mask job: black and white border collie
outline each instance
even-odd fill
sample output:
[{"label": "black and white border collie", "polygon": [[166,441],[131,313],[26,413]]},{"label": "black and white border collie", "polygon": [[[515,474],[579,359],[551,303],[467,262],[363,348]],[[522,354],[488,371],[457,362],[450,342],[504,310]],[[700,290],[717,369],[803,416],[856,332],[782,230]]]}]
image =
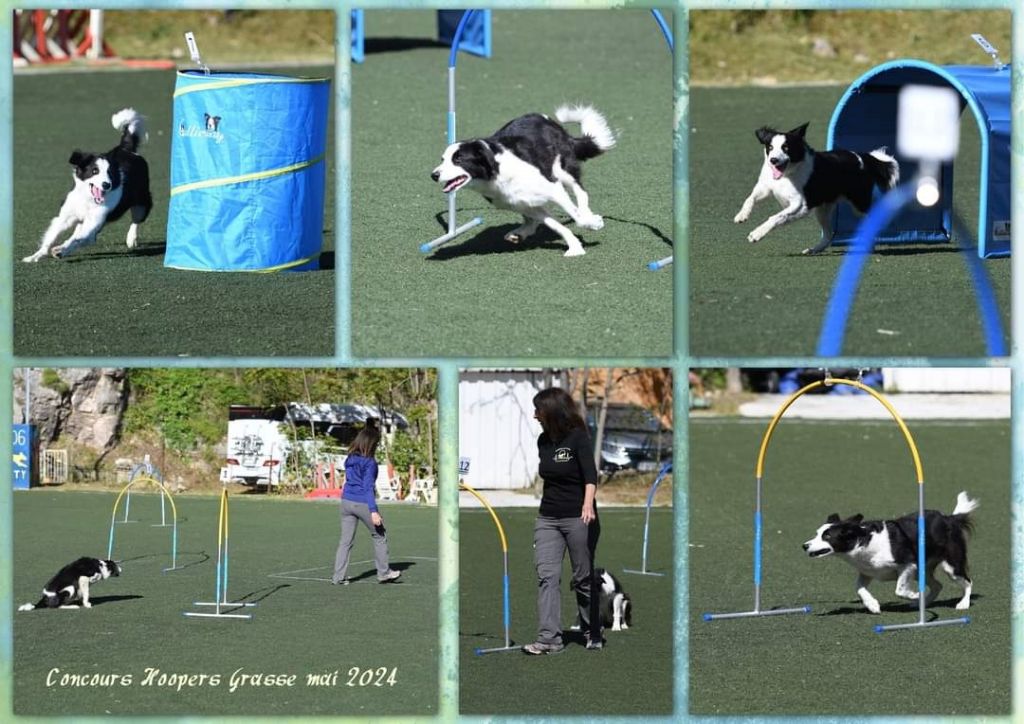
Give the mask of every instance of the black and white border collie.
[{"label": "black and white border collie", "polygon": [[85,608],[91,608],[92,604],[89,599],[90,585],[106,578],[120,576],[121,568],[115,561],[83,557],[63,567],[44,587],[42,598],[35,604],[27,603],[19,607],[18,611],[28,611],[40,608],[78,608],[78,601]]},{"label": "black and white border collie", "polygon": [[783,209],[755,228],[746,238],[752,243],[759,241],[775,228],[805,216],[812,210],[822,230],[822,239],[816,246],[804,250],[803,254],[818,254],[831,246],[833,234],[831,220],[832,212],[838,201],[846,199],[860,215],[869,210],[875,185],[884,192],[893,189],[899,181],[899,164],[883,147],[865,155],[842,149],[817,153],[805,142],[806,123],[785,133],[764,126],[754,133],[764,148],[764,160],[757,182],[734,219],[734,223],[744,223],[749,217],[755,204],[773,194]]},{"label": "black and white border collie", "polygon": [[627,630],[632,622],[632,602],[630,597],[623,589],[620,581],[607,570],[599,568],[596,572],[600,585],[600,607],[602,628],[609,628],[613,631]]},{"label": "black and white border collie", "polygon": [[[48,254],[58,258],[65,257],[81,246],[92,243],[107,222],[115,221],[130,210],[132,222],[127,232],[126,243],[130,250],[137,246],[138,227],[148,216],[153,204],[150,192],[148,164],[137,150],[146,138],[142,115],[128,107],[112,115],[112,126],[122,133],[119,145],[104,153],[92,153],[74,149],[68,162],[73,166],[74,187],[67,195],[56,217],[52,219],[36,252],[24,258],[23,262],[37,262]],[[56,245],[60,235],[73,227],[72,233],[62,244]]]},{"label": "black and white border collie", "polygon": [[[599,609],[602,628],[614,631],[627,630],[632,624],[632,601],[628,594],[624,591],[620,582],[615,576],[605,569],[598,567],[595,571],[599,586]],[[578,617],[571,630],[577,631],[583,628]]]},{"label": "black and white border collie", "polygon": [[[865,521],[859,514],[843,520],[836,514],[829,515],[825,524],[819,527],[814,537],[802,545],[810,557],[823,557],[834,553],[857,569],[856,587],[858,595],[869,612],[877,615],[880,611],[879,602],[866,590],[872,580],[896,580],[895,594],[901,598],[916,600],[920,596],[916,590],[917,566],[917,512],[893,520]],[[963,596],[956,606],[959,611],[969,609],[972,583],[968,573],[966,535],[974,529],[970,515],[978,506],[978,501],[961,492],[951,515],[932,510],[925,510],[927,603],[931,605],[943,587],[934,576],[935,568],[940,565],[947,575],[963,589]]]},{"label": "black and white border collie", "polygon": [[[507,123],[492,136],[456,142],[444,151],[441,164],[432,171],[431,178],[441,184],[445,193],[451,193],[465,186],[478,192],[496,207],[517,212],[524,217],[524,223],[506,234],[505,241],[517,243],[529,237],[542,224],[561,236],[568,248],[564,256],[582,256],[585,251],[579,239],[564,225],[552,216],[556,209],[563,211],[577,226],[594,231],[603,228],[604,219],[590,210],[588,196],[581,184],[581,163],[605,152],[615,145],[615,137],[604,117],[591,106],[562,106],[555,111],[557,121],[538,113],[526,114]],[[580,123],[582,137],[572,137],[561,124]]]}]

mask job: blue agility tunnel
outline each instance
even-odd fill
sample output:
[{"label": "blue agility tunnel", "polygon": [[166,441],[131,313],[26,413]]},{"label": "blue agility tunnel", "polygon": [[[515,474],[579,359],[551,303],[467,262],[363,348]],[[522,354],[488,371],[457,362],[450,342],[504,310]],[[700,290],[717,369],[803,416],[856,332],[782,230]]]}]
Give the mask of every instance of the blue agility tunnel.
[{"label": "blue agility tunnel", "polygon": [[317,268],[322,240],[326,170],[326,149],[330,83],[329,79],[306,79],[267,74],[190,71],[179,71],[174,95],[169,204],[165,266],[184,270],[268,272],[287,269],[302,270]]},{"label": "blue agility tunnel", "polygon": [[[919,60],[906,59],[888,62],[873,68],[855,81],[845,92],[834,111],[829,125],[827,147],[847,149],[860,152],[884,146],[892,153],[896,151],[897,110],[899,90],[908,84],[950,87],[960,95],[962,109],[968,109],[978,126],[980,138],[980,167],[977,242],[978,253],[981,258],[1004,256],[1010,254],[1010,217],[1011,201],[1010,178],[1010,68],[989,66],[939,66]],[[877,242],[931,242],[950,241],[952,234],[952,221],[954,161],[942,164],[940,179],[941,201],[929,209],[913,203],[905,207],[881,233]],[[834,219],[835,243],[850,242],[855,235],[860,219],[848,208],[841,204]],[[902,179],[909,180],[918,171],[916,163],[898,156]]]}]

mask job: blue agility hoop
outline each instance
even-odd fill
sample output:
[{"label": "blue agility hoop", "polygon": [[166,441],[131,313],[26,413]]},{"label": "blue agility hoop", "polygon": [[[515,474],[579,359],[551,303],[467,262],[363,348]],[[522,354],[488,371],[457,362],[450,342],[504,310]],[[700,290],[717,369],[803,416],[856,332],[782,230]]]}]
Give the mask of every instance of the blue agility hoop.
[{"label": "blue agility hoop", "polygon": [[[899,211],[915,199],[914,183],[898,186],[876,202],[861,223],[843,261],[825,311],[816,351],[817,356],[830,357],[841,355],[844,335],[865,262],[873,249],[879,234]],[[1005,337],[990,280],[979,259],[974,257],[966,245],[961,244],[972,279],[989,356],[1007,356]],[[970,238],[965,225],[954,215],[955,229],[966,238]]]},{"label": "blue agility hoop", "polygon": [[662,573],[649,571],[647,569],[649,534],[650,515],[654,497],[660,485],[666,476],[672,473],[673,467],[671,461],[663,465],[651,486],[647,495],[642,547],[641,565],[641,569],[623,569],[624,573],[631,573],[643,575],[658,576],[666,576]]}]

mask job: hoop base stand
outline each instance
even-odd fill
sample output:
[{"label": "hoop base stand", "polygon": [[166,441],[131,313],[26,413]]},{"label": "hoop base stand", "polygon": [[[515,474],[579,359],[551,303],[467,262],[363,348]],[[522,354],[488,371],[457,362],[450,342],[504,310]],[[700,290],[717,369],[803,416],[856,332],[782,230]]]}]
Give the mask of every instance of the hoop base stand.
[{"label": "hoop base stand", "polygon": [[424,243],[420,247],[421,253],[429,253],[440,246],[449,242],[470,229],[480,225],[484,222],[482,217],[475,217],[468,222],[429,242]]},{"label": "hoop base stand", "polygon": [[962,617],[953,619],[938,620],[927,622],[919,622],[907,624],[876,625],[874,628],[875,633],[882,633],[893,630],[952,625],[967,625],[971,621],[970,617]]},{"label": "hoop base stand", "polygon": [[626,573],[659,577],[663,577],[667,574],[657,572],[642,570],[632,569],[623,569],[623,572]]},{"label": "hoop base stand", "polygon": [[223,488],[221,493],[218,526],[216,577],[214,602],[194,602],[193,606],[211,606],[216,608],[212,613],[187,611],[183,613],[185,617],[208,618],[238,619],[251,620],[251,614],[227,613],[222,612],[222,608],[230,610],[246,607],[256,607],[256,602],[231,602],[227,600],[228,576],[228,546],[229,534],[228,501],[227,489]]},{"label": "hoop base stand", "polygon": [[477,656],[494,653],[500,653],[516,651],[522,651],[522,646],[518,645],[508,645],[503,647],[487,648],[476,648],[474,652]]},{"label": "hoop base stand", "polygon": [[701,616],[704,621],[710,621],[724,619],[731,619],[796,614],[801,613],[806,614],[811,612],[811,606],[807,605],[802,607],[762,610],[757,610],[744,612],[722,613],[705,613]]}]

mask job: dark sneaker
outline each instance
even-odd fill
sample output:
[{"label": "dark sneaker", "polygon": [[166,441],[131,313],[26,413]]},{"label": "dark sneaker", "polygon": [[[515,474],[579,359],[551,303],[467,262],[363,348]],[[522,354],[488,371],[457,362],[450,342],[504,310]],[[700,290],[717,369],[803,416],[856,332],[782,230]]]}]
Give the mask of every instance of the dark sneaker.
[{"label": "dark sneaker", "polygon": [[589,631],[584,633],[584,637],[585,645],[586,649],[591,650],[598,650],[603,649],[604,641],[602,637],[597,640],[591,640],[591,637]]},{"label": "dark sneaker", "polygon": [[523,646],[522,649],[525,654],[532,655],[545,655],[561,653],[565,649],[564,644],[558,643],[546,643],[538,641]]},{"label": "dark sneaker", "polygon": [[331,583],[333,585],[350,585],[350,579],[346,577],[346,578],[339,580],[332,580]]},{"label": "dark sneaker", "polygon": [[401,576],[401,572],[397,570],[393,569],[389,569],[386,573],[378,577],[378,583],[387,583],[392,582],[396,580]]}]

